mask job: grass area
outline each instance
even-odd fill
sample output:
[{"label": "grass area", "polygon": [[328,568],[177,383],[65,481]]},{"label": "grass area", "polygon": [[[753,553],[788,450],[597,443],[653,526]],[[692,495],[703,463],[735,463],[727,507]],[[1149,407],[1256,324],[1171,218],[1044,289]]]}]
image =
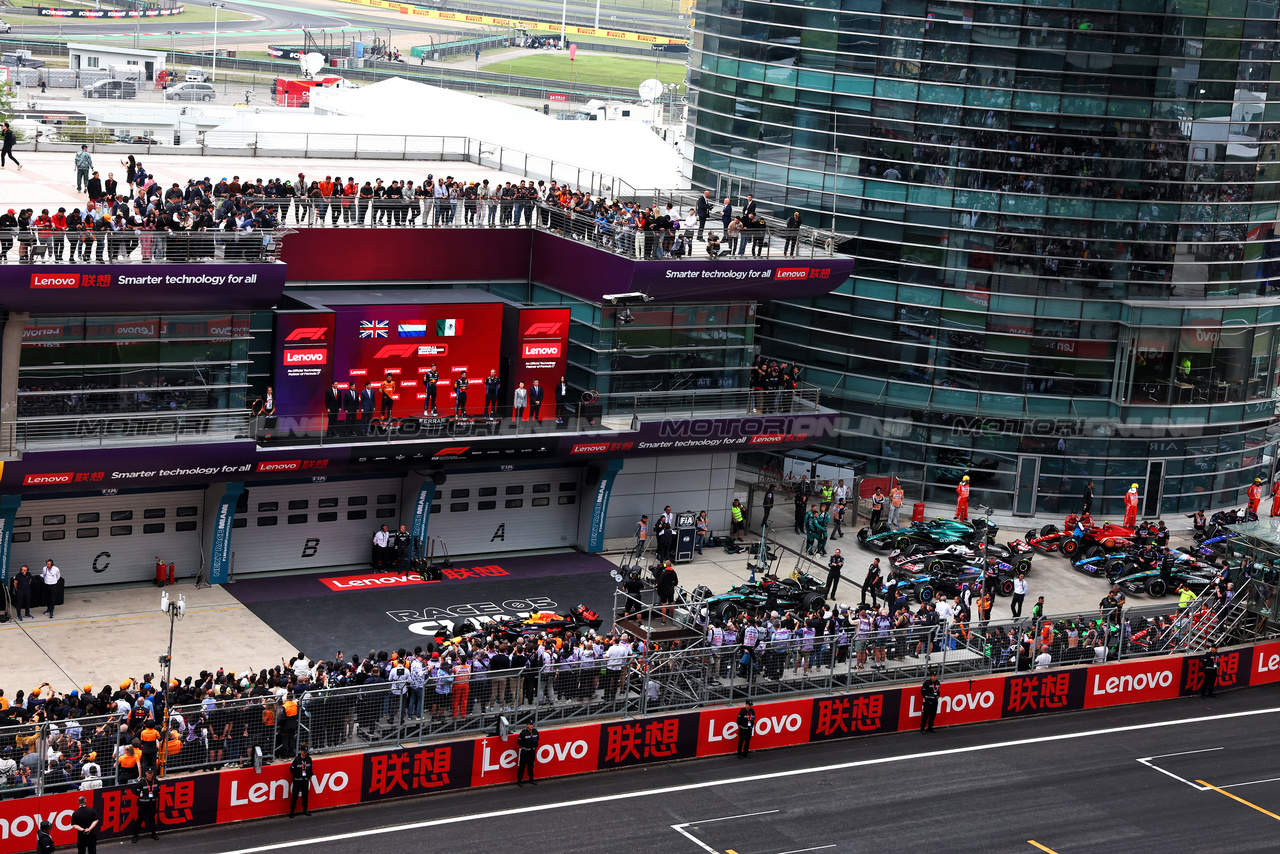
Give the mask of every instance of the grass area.
[{"label": "grass area", "polygon": [[[112,23],[136,23],[138,19],[129,18],[115,19],[61,18],[38,17],[34,11],[30,14],[25,14],[18,10],[26,8],[35,9],[37,4],[31,3],[11,9],[8,22],[15,27],[60,25],[73,27],[87,24],[100,25],[105,22]],[[195,23],[212,22],[214,9],[205,5],[196,5],[184,4],[186,10],[181,15],[140,19],[143,27],[157,27],[171,23]],[[252,15],[220,9],[218,16],[219,23],[252,20]]]},{"label": "grass area", "polygon": [[[685,70],[684,64],[657,62],[636,58],[593,55],[580,55],[572,64],[572,80],[578,83],[634,88],[646,79],[656,77],[664,83],[679,84],[682,93]],[[570,61],[567,52],[541,52],[537,54],[483,66],[482,71],[531,77],[566,82],[570,81]]]}]

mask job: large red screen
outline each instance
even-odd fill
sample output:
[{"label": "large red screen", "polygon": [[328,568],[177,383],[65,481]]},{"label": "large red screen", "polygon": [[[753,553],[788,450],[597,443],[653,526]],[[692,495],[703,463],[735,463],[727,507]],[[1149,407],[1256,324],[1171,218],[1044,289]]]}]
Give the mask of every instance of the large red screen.
[{"label": "large red screen", "polygon": [[468,381],[466,414],[482,414],[484,401],[484,379],[490,371],[499,369],[503,305],[483,304],[415,306],[411,305],[338,307],[335,328],[335,352],[333,377],[339,384],[352,383],[361,389],[366,381],[377,388],[388,375],[396,382],[394,417],[422,416],[426,395],[423,378],[434,363],[439,373],[436,407],[441,416],[454,414],[453,384],[465,369]]}]

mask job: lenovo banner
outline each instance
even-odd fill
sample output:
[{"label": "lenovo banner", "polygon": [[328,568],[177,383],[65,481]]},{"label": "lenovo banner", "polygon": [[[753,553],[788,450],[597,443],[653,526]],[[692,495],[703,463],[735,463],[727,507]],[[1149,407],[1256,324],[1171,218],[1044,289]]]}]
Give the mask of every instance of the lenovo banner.
[{"label": "lenovo banner", "polygon": [[307,416],[321,417],[324,410],[325,395],[334,379],[347,379],[336,374],[333,367],[334,330],[335,318],[332,311],[277,313],[275,385],[274,392],[276,415],[288,418],[287,425]]},{"label": "lenovo banner", "polygon": [[207,264],[191,265],[149,264],[124,264],[94,268],[77,265],[6,266],[0,269],[0,304],[12,311],[49,312],[66,312],[71,304],[77,312],[135,313],[178,311],[208,311],[212,304],[223,310],[269,309],[276,304],[283,292],[286,276],[285,264]]},{"label": "lenovo banner", "polygon": [[[946,726],[995,720],[1001,717],[1005,677],[990,677],[980,679],[943,682],[935,726]],[[922,707],[922,694],[919,686],[909,686],[901,689],[902,696],[899,726],[901,730],[918,729],[921,723]]]},{"label": "lenovo banner", "polygon": [[[810,718],[814,703],[809,699],[762,704],[755,707],[756,717],[751,743],[751,749],[790,746],[808,743],[811,735]],[[737,717],[740,707],[701,710],[698,749],[698,756],[722,755],[736,751],[739,732]]]},{"label": "lenovo banner", "polygon": [[472,785],[473,741],[458,741],[448,743],[368,753],[363,756],[363,774],[360,800],[364,802],[404,796],[467,788]]},{"label": "lenovo banner", "polygon": [[[225,771],[220,775],[218,798],[218,823],[224,823],[288,814],[292,779],[288,762],[265,766],[260,773],[252,768]],[[312,809],[322,809],[359,803],[361,792],[362,757],[357,754],[316,759],[312,762],[314,775],[311,780],[308,806]]]},{"label": "lenovo banner", "polygon": [[1165,657],[1118,663],[1106,666],[1097,666],[1088,668],[1088,679],[1085,698],[1085,709],[1174,698],[1178,696],[1183,664],[1182,658]]},{"label": "lenovo banner", "polygon": [[[519,308],[514,321],[516,325],[515,356],[511,361],[511,386],[502,405],[509,405],[515,390],[523,383],[533,403],[532,392],[536,380],[542,391],[542,402],[538,412],[539,421],[557,417],[555,402],[557,386],[566,375],[570,309],[562,308]],[[533,406],[525,411],[525,418],[533,419]],[[566,385],[565,392],[567,403],[569,395]]]}]

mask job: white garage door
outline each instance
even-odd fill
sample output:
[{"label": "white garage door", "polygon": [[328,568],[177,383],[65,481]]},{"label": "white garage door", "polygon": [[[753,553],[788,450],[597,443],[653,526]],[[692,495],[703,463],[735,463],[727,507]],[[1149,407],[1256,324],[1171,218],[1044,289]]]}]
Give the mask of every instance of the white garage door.
[{"label": "white garage door", "polygon": [[24,501],[16,516],[10,568],[12,573],[25,562],[36,573],[48,558],[58,564],[69,587],[154,579],[156,557],[175,564],[176,577],[194,577],[199,573],[204,490]]},{"label": "white garage door", "polygon": [[429,527],[429,534],[443,538],[451,556],[482,554],[508,551],[571,546],[576,543],[582,472],[575,468],[450,475],[445,484],[438,488]]},{"label": "white garage door", "polygon": [[409,525],[410,519],[400,520],[401,478],[360,480],[339,480],[316,484],[247,487],[247,508],[237,512],[231,547],[236,556],[235,572],[239,574],[290,569],[366,564],[370,561],[373,535],[384,523],[394,532],[402,521]]}]

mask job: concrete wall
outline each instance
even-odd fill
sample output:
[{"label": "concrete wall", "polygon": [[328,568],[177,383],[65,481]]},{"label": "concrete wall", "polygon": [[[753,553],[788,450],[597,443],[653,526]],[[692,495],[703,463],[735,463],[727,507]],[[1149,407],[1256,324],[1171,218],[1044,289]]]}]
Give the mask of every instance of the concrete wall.
[{"label": "concrete wall", "polygon": [[664,506],[669,505],[677,512],[707,510],[712,531],[726,534],[729,529],[729,509],[732,503],[736,468],[736,453],[714,453],[705,455],[638,458],[627,459],[623,468],[615,477],[604,536],[611,538],[632,536],[636,522],[641,514],[648,514],[652,524]]}]

